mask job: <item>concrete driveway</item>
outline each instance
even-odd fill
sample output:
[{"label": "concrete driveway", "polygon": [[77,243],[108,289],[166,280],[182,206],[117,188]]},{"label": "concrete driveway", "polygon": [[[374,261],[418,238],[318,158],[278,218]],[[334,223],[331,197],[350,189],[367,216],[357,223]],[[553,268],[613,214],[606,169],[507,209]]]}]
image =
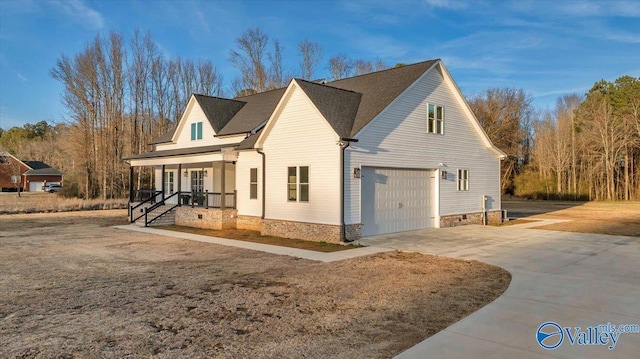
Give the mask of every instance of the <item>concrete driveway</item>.
[{"label": "concrete driveway", "polygon": [[[401,354],[397,358],[637,358],[640,352],[640,333],[620,333],[614,348],[608,349],[612,344],[610,337],[587,329],[602,324],[640,324],[640,238],[632,237],[575,233],[529,229],[542,223],[500,227],[469,226],[441,229],[432,229],[364,238],[362,242],[367,245],[477,260],[499,266],[511,272],[512,281],[507,291],[498,299],[476,312]],[[552,335],[542,342],[549,346],[559,345],[553,350],[542,349],[537,340],[538,328],[545,322],[556,322],[562,330],[562,334]],[[553,324],[541,328],[542,333],[553,334]],[[578,342],[604,342],[608,345],[578,345]],[[565,327],[571,327],[567,335]],[[545,220],[544,225],[554,220]]]}]

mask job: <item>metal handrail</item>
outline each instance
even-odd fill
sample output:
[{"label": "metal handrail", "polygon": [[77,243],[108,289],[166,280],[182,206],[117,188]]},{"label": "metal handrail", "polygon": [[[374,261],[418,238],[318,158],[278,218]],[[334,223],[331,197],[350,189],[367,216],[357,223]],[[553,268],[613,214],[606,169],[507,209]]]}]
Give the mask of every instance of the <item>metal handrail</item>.
[{"label": "metal handrail", "polygon": [[145,227],[148,227],[149,224],[162,216],[180,205],[180,203],[178,203],[174,205],[170,208],[161,213],[150,220],[148,220],[148,214],[161,206],[165,204],[165,201],[177,195],[181,192],[176,192],[171,195],[167,197],[161,202],[157,203],[150,207],[145,208],[145,214],[144,212],[145,222]]},{"label": "metal handrail", "polygon": [[132,207],[129,204],[130,210],[130,223],[132,223],[143,216],[144,215],[141,215],[134,219],[133,214],[134,210],[138,208],[146,203],[153,201],[155,202],[155,198],[159,195],[163,193],[162,191],[152,191],[153,195],[148,198],[145,200]]}]

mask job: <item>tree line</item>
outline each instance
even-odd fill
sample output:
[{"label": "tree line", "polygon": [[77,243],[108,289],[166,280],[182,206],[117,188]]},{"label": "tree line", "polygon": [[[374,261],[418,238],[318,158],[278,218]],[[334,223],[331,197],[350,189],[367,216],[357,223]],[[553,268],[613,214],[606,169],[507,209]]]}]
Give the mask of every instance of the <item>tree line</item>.
[{"label": "tree line", "polygon": [[[62,101],[67,111],[66,118],[53,126],[43,121],[0,131],[0,150],[9,151],[19,158],[43,160],[65,173],[65,190],[72,196],[109,198],[125,196],[128,190],[128,165],[122,161],[123,157],[150,151],[149,142],[168,131],[177,123],[192,93],[215,96],[238,97],[285,86],[293,76],[311,81],[322,75],[332,80],[378,71],[391,67],[381,60],[353,59],[343,53],[334,54],[323,64],[323,47],[318,43],[304,38],[297,44],[298,68],[286,68],[282,58],[283,45],[258,29],[247,29],[235,40],[235,48],[229,51],[228,61],[238,70],[238,76],[227,85],[212,61],[166,57],[150,35],[136,31],[127,42],[121,33],[111,32],[105,37],[98,35],[81,51],[72,57],[61,55],[51,70],[51,76],[63,85]],[[623,76],[613,82],[598,81],[584,97],[576,94],[560,97],[554,109],[543,111],[533,108],[531,96],[521,89],[493,88],[469,98],[469,104],[493,143],[508,155],[501,163],[502,192],[526,197],[611,200],[640,198],[640,180],[638,174],[640,162],[640,79]],[[150,168],[139,168],[134,175],[137,188],[152,188]]]}]

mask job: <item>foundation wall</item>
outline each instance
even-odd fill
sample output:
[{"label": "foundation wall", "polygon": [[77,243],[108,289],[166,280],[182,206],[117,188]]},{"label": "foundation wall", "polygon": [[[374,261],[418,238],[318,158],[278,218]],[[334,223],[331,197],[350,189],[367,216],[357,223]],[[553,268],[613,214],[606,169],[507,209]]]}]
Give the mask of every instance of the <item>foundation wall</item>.
[{"label": "foundation wall", "polygon": [[340,243],[340,237],[341,225],[334,225],[310,223],[289,221],[268,219],[264,219],[262,223],[262,235],[267,235],[298,239],[319,242]]},{"label": "foundation wall", "polygon": [[[482,225],[482,212],[473,213],[452,215],[440,216],[440,226],[441,228],[458,226],[462,225],[473,224],[477,224]],[[502,222],[502,211],[498,210],[499,211],[488,211],[487,214],[488,224],[498,224]]]},{"label": "foundation wall", "polygon": [[243,216],[241,215],[237,217],[237,222],[236,227],[238,229],[242,229],[258,231],[262,231],[262,221],[261,217],[249,216]]},{"label": "foundation wall", "polygon": [[224,229],[232,229],[236,228],[237,216],[237,210],[233,209],[216,209],[210,208],[208,209],[196,207],[181,206],[181,207],[176,208],[175,225],[207,229],[223,230]]}]

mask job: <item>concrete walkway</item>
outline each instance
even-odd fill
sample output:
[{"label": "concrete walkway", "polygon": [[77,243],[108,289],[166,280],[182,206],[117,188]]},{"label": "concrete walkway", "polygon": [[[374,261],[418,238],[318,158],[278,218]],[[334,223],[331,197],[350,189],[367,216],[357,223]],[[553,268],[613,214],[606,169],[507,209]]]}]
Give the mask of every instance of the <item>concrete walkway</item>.
[{"label": "concrete walkway", "polygon": [[[469,226],[441,229],[431,229],[365,238],[361,242],[367,245],[477,260],[506,268],[512,275],[512,282],[506,292],[492,303],[397,356],[402,359],[417,358],[640,358],[640,334],[625,333],[620,335],[616,345],[611,351],[604,345],[571,345],[566,333],[560,346],[552,350],[543,349],[535,338],[540,325],[551,320],[563,327],[571,327],[571,333],[579,326],[583,332],[588,327],[603,324],[640,324],[640,238],[632,237],[575,233],[529,229],[552,221],[500,227]],[[559,341],[560,335],[548,338]]]},{"label": "concrete walkway", "polygon": [[124,225],[120,226],[114,226],[114,228],[164,236],[196,241],[234,247],[265,252],[280,255],[285,255],[305,259],[324,262],[331,262],[354,258],[367,255],[392,251],[394,249],[372,246],[364,247],[341,251],[327,253],[301,249],[243,241],[194,234],[181,232],[158,229],[151,227],[142,227],[135,225]]}]

